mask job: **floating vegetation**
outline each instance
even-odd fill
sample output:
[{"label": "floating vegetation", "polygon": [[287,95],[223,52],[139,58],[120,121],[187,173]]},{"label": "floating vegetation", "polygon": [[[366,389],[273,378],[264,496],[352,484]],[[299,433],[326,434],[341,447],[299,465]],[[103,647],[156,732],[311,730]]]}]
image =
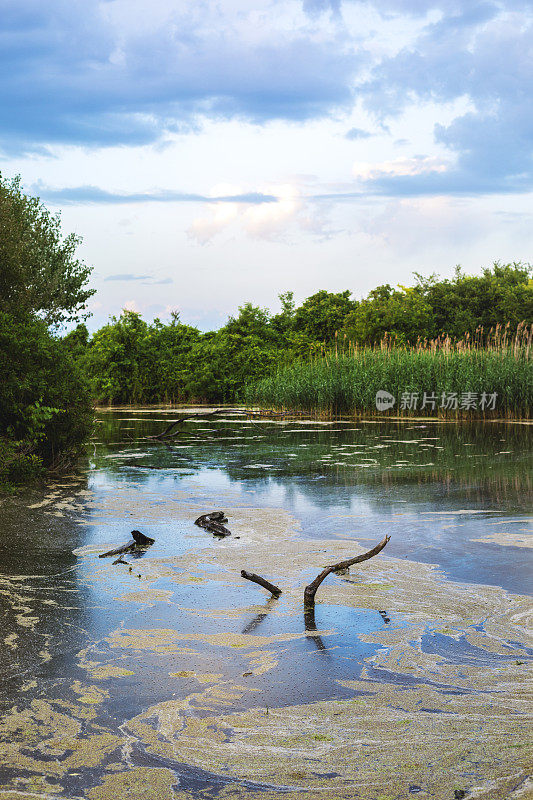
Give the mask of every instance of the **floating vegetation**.
[{"label": "floating vegetation", "polygon": [[[445,800],[460,791],[479,800],[524,799],[530,789],[527,702],[524,689],[531,663],[532,600],[520,593],[528,525],[523,510],[531,480],[527,467],[527,429],[516,426],[425,425],[425,430],[392,424],[305,426],[291,420],[290,429],[261,419],[263,438],[256,441],[253,424],[218,420],[247,439],[255,451],[249,457],[228,444],[229,435],[178,453],[157,443],[142,445],[148,473],[141,475],[127,462],[134,450],[128,441],[126,458],[104,459],[109,447],[118,457],[122,451],[109,422],[109,445],[98,443],[90,480],[57,483],[8,500],[3,507],[10,544],[0,585],[4,611],[4,715],[0,723],[0,800],[185,800],[206,795],[221,800],[380,799],[407,800],[417,795]],[[381,556],[330,574],[319,588],[314,618],[304,613],[301,590],[327,567],[369,550],[385,533],[393,536]],[[156,540],[149,550],[128,555],[134,570],[98,557],[138,526]],[[225,508],[233,535],[214,542],[193,520],[210,508]],[[283,593],[267,599],[263,588],[240,576],[243,568],[273,580]],[[485,567],[510,589],[482,584],[481,569]],[[430,447],[434,466],[423,467],[422,445]]]}]

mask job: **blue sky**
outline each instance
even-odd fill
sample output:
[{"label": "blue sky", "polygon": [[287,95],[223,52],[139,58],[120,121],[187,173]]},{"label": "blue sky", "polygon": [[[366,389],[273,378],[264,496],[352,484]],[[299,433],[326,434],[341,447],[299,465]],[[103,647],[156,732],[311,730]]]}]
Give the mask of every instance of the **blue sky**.
[{"label": "blue sky", "polygon": [[0,170],[5,177],[20,173],[27,190],[61,212],[65,231],[75,231],[85,239],[79,253],[94,269],[93,327],[125,306],[162,319],[178,308],[184,321],[207,328],[219,325],[245,300],[276,309],[278,292],[293,289],[298,300],[319,289],[350,290],[358,298],[378,283],[408,283],[412,272],[450,274],[458,262],[470,273],[494,261],[532,261],[533,121],[533,3],[524,1],[388,0],[281,0],[204,2],[184,0],[0,0]]}]

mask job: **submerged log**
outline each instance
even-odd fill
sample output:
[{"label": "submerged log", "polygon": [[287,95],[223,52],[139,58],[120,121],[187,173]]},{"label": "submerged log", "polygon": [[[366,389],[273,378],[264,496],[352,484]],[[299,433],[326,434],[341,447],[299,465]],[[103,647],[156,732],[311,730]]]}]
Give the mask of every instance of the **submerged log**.
[{"label": "submerged log", "polygon": [[327,567],[304,589],[304,606],[309,606],[314,603],[316,592],[318,588],[323,581],[330,573],[344,570],[353,565],[366,560],[378,554],[386,545],[390,539],[390,536],[385,536],[383,540],[371,550],[359,555]]},{"label": "submerged log", "polygon": [[137,530],[133,530],[131,534],[134,540],[117,548],[99,555],[99,558],[102,558],[112,556],[144,549],[152,545],[156,541]]},{"label": "submerged log", "polygon": [[195,524],[218,536],[230,536],[231,532],[222,524],[229,522],[223,511],[216,511],[201,515],[195,520]]},{"label": "submerged log", "polygon": [[268,590],[273,596],[277,597],[283,593],[281,589],[260,576],[256,574],[241,570],[241,576],[246,579],[259,585]]},{"label": "submerged log", "polygon": [[156,540],[145,535],[137,530],[132,530],[131,534],[137,546],[140,548],[151,546]]}]

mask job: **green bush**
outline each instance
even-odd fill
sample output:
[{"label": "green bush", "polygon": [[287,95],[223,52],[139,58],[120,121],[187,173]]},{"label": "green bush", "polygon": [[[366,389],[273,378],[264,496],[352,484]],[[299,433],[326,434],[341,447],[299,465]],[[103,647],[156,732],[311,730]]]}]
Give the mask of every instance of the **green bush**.
[{"label": "green bush", "polygon": [[15,484],[25,483],[33,480],[43,474],[44,470],[42,458],[35,453],[31,452],[33,445],[28,442],[19,442],[10,440],[0,436],[0,486],[6,487]]},{"label": "green bush", "polygon": [[[0,386],[0,436],[10,441],[5,458],[10,459],[15,451],[20,455],[20,464],[26,463],[22,457],[35,456],[48,466],[60,456],[72,455],[87,436],[91,428],[93,415],[88,382],[61,339],[52,335],[44,322],[29,315],[15,315],[0,312],[0,372],[2,379]],[[26,464],[37,467],[35,458]]]}]

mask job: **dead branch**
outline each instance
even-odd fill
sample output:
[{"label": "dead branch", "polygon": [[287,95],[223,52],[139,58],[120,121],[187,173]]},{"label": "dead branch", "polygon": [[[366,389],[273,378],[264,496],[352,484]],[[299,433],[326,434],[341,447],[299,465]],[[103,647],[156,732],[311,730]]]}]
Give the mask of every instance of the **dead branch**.
[{"label": "dead branch", "polygon": [[127,552],[131,552],[144,549],[154,544],[155,540],[143,534],[137,530],[133,530],[131,533],[133,541],[112,550],[99,555],[99,558],[102,558],[116,555],[120,555]]},{"label": "dead branch", "polygon": [[305,587],[304,594],[304,606],[308,606],[314,603],[315,595],[318,588],[325,578],[331,573],[346,569],[355,564],[366,560],[378,554],[386,545],[390,539],[390,536],[385,536],[383,540],[371,550],[352,558],[327,567],[316,577],[312,583]]},{"label": "dead branch", "polygon": [[217,511],[202,515],[195,520],[195,524],[216,535],[221,536],[230,536],[231,532],[223,524],[229,522],[223,511]]},{"label": "dead branch", "polygon": [[248,572],[244,570],[241,570],[241,576],[246,579],[251,581],[261,586],[269,591],[273,595],[277,597],[282,594],[282,590],[265,579],[253,573]]},{"label": "dead branch", "polygon": [[210,412],[198,412],[185,415],[173,421],[160,433],[146,438],[161,439],[170,435],[170,431],[175,427],[191,419],[199,417],[206,417],[215,415],[226,412],[226,409],[217,409]]}]

